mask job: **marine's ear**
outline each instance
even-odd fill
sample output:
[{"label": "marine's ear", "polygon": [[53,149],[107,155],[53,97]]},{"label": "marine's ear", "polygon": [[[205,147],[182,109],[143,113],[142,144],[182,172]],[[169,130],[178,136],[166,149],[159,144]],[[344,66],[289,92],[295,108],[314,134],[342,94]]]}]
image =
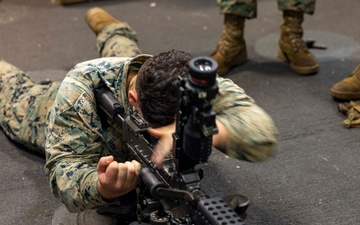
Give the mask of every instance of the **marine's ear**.
[{"label": "marine's ear", "polygon": [[128,95],[128,97],[130,105],[131,105],[137,109],[139,109],[138,98],[137,92],[133,90],[129,90]]}]

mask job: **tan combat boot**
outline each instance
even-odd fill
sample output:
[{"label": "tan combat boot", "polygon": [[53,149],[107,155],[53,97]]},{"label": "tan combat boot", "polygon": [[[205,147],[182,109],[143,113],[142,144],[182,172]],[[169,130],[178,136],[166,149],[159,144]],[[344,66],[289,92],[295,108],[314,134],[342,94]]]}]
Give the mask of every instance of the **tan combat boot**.
[{"label": "tan combat boot", "polygon": [[309,75],[314,74],[318,72],[318,65],[317,61],[315,57],[308,49],[303,39],[302,41],[303,31],[301,25],[303,21],[303,13],[294,11],[287,10],[283,11],[283,15],[284,21],[280,28],[281,28],[281,37],[280,37],[278,54],[280,59],[290,64],[291,69],[295,72],[302,75]]},{"label": "tan combat boot", "polygon": [[246,44],[244,38],[244,32],[245,18],[243,17],[231,14],[225,14],[224,21],[224,28],[221,36],[215,51],[211,55],[212,58],[218,62],[218,68],[217,72],[219,75],[223,75],[229,72],[231,68],[236,66],[241,65],[247,62],[247,55]]},{"label": "tan combat boot", "polygon": [[344,100],[351,100],[360,99],[360,65],[356,67],[356,68],[352,73],[341,81],[332,86],[331,91],[331,95],[336,98]]},{"label": "tan combat boot", "polygon": [[93,7],[86,12],[85,17],[86,20],[89,26],[94,32],[97,36],[103,28],[107,26],[113,24],[120,23],[122,22],[118,20],[113,17],[108,13],[102,9],[98,7]]}]

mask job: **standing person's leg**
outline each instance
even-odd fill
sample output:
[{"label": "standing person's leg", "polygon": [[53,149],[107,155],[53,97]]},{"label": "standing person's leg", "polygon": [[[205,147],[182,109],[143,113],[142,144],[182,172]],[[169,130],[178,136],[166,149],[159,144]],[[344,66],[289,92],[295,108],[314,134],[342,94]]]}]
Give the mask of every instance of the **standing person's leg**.
[{"label": "standing person's leg", "polygon": [[45,139],[44,130],[46,122],[46,117],[47,111],[53,102],[59,86],[59,83],[54,82],[46,85],[35,84],[23,71],[1,59],[0,61],[0,126],[8,137],[13,140],[24,145],[28,148],[44,154]]},{"label": "standing person's leg", "polygon": [[281,36],[279,42],[279,58],[286,62],[290,64],[291,69],[295,72],[299,74],[304,75],[314,74],[318,72],[318,68],[319,66],[315,57],[308,49],[303,39],[302,40],[303,34],[302,23],[304,20],[304,13],[312,15],[314,13],[316,0],[278,0],[278,7],[283,13],[283,18],[284,20],[281,26]]},{"label": "standing person's leg", "polygon": [[101,57],[133,57],[142,53],[138,46],[138,41],[136,32],[125,22],[120,21],[116,19],[108,13],[100,8],[96,7],[87,11],[86,16],[86,20],[89,26],[94,32],[97,36],[97,49]]},{"label": "standing person's leg", "polygon": [[283,11],[290,10],[305,13],[311,15],[313,15],[315,11],[316,0],[278,0],[278,6],[279,10]]},{"label": "standing person's leg", "polygon": [[215,50],[212,54],[211,57],[218,62],[218,74],[223,75],[229,72],[233,67],[241,65],[247,62],[247,54],[246,43],[244,39],[244,34],[245,20],[248,19],[256,18],[257,14],[257,4],[256,0],[217,0],[220,8],[220,13],[224,15],[224,28],[219,41]]}]

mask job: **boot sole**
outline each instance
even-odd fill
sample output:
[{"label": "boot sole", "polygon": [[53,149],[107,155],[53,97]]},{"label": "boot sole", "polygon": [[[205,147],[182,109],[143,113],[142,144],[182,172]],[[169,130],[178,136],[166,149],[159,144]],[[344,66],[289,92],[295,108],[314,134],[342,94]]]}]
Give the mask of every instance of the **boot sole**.
[{"label": "boot sole", "polygon": [[360,99],[360,93],[351,93],[341,92],[337,92],[331,89],[331,95],[335,98],[343,100],[353,100]]},{"label": "boot sole", "polygon": [[279,47],[278,51],[278,55],[279,59],[280,59],[285,62],[289,64],[291,69],[295,72],[301,75],[313,75],[317,73],[318,71],[319,66],[317,65],[306,67],[300,67],[293,64],[291,62],[288,57],[284,54],[282,50]]}]

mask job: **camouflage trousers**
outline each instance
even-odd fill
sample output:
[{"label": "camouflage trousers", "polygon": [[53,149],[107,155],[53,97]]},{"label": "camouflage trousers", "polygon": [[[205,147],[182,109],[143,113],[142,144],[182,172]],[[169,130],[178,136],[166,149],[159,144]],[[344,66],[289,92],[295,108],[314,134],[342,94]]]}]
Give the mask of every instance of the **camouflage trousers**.
[{"label": "camouflage trousers", "polygon": [[[44,85],[35,83],[25,72],[5,61],[0,59],[0,127],[10,139],[21,144],[30,149],[40,153],[44,155],[45,141],[45,136],[44,132],[46,124],[46,118],[48,110],[51,106],[56,96],[60,83],[54,82]],[[107,26],[97,35],[97,48],[101,57],[133,57],[141,53],[137,43],[137,36],[134,30],[126,23],[120,23]]]},{"label": "camouflage trousers", "polygon": [[[233,14],[241,16],[250,19],[257,17],[257,0],[216,0],[220,8],[220,13],[225,14]],[[302,12],[309,14],[314,14],[316,0],[277,0],[278,7],[280,11],[287,10],[292,10]]]}]

